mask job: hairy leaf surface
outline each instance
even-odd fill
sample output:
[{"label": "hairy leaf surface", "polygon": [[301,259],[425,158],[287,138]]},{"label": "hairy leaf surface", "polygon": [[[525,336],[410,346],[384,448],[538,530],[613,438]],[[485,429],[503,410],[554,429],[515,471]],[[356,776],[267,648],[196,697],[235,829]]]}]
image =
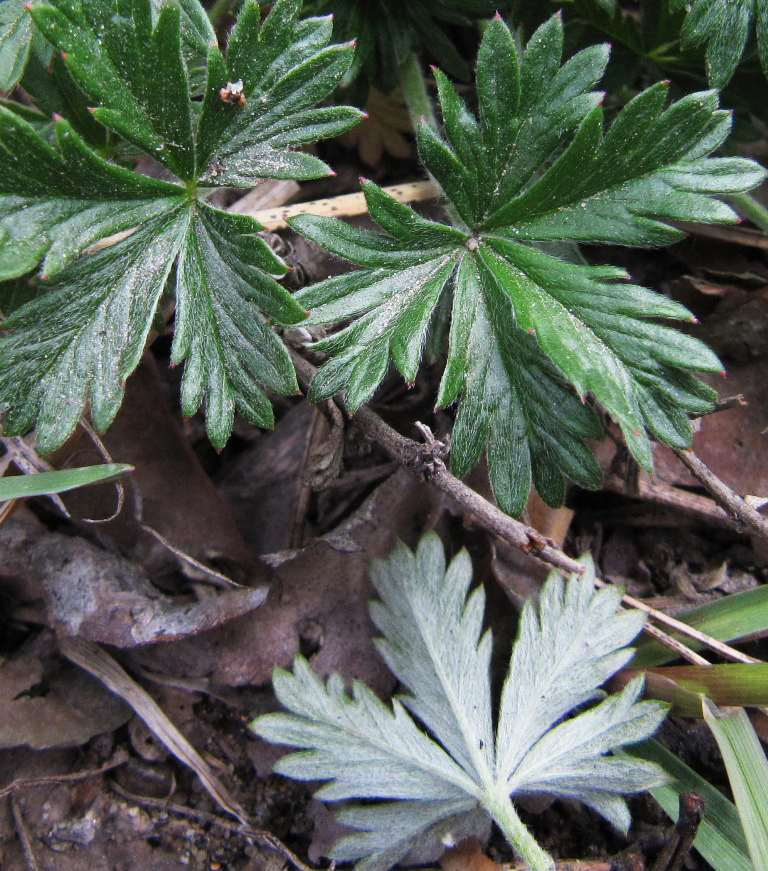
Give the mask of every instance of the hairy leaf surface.
[{"label": "hairy leaf surface", "polygon": [[496,728],[492,719],[490,675],[491,635],[483,630],[484,595],[481,587],[471,592],[472,568],[465,551],[446,567],[442,545],[435,534],[427,534],[415,554],[399,544],[387,560],[372,563],[371,576],[381,600],[371,605],[371,616],[383,636],[377,643],[380,654],[408,692],[388,706],[357,681],[349,697],[338,674],[323,684],[302,657],[296,659],[293,674],[278,669],[273,680],[277,696],[290,713],[262,715],[251,725],[261,737],[304,750],[281,758],[275,770],[301,780],[328,780],[317,795],[328,800],[378,798],[381,804],[347,808],[339,818],[361,832],[341,840],[332,850],[333,858],[358,861],[368,871],[384,871],[430,835],[476,831],[492,817],[533,868],[547,868],[550,861],[518,821],[509,795],[539,792],[564,795],[585,802],[623,830],[630,823],[622,793],[640,791],[664,781],[660,768],[607,752],[650,735],[664,718],[664,707],[654,702],[639,702],[640,682],[566,720],[573,709],[600,698],[599,686],[632,657],[628,645],[645,622],[640,612],[617,613],[621,592],[609,588],[595,593],[592,564],[586,559],[584,576],[573,575],[567,584],[554,572],[545,584],[538,608],[528,603],[523,611]]},{"label": "hairy leaf surface", "polygon": [[[110,129],[163,164],[178,180],[161,181],[131,172],[99,156],[65,119],[55,122],[55,144],[48,144],[35,120],[0,105],[0,281],[8,281],[7,317],[0,338],[0,400],[5,434],[20,433],[37,424],[40,450],[52,450],[66,439],[88,401],[97,430],[108,427],[121,402],[124,381],[137,364],[166,284],[176,291],[176,328],[172,362],[187,361],[181,389],[184,414],[193,414],[204,402],[210,439],[220,448],[230,434],[236,409],[257,425],[270,426],[274,417],[265,390],[291,394],[298,390],[289,355],[269,324],[292,324],[304,319],[306,312],[275,279],[287,269],[256,234],[262,227],[250,217],[225,214],[205,204],[206,190],[218,185],[249,187],[258,178],[312,178],[330,172],[319,159],[292,149],[349,128],[361,114],[347,107],[313,109],[340,81],[352,59],[351,46],[328,46],[332,26],[326,18],[299,22],[300,0],[279,0],[262,24],[257,0],[246,1],[230,37],[226,61],[216,45],[206,15],[197,0],[52,0],[33,3],[30,13],[36,25],[61,52],[69,77],[95,102],[91,122]],[[207,75],[201,112],[190,97],[190,58],[204,57]],[[24,297],[32,300],[17,310],[18,280],[40,265],[39,280],[25,280]],[[38,92],[55,100],[50,88]],[[243,79],[242,96],[234,85]]]},{"label": "hairy leaf surface", "polygon": [[332,355],[312,384],[311,397],[320,400],[344,388],[351,412],[371,397],[392,361],[408,382],[415,379],[433,311],[452,287],[452,319],[446,365],[437,401],[441,407],[459,400],[451,460],[457,474],[466,473],[487,443],[492,484],[499,504],[511,514],[522,511],[532,481],[549,504],[561,504],[567,477],[587,487],[599,486],[600,473],[583,441],[600,435],[596,418],[584,402],[589,394],[617,421],[634,456],[648,470],[652,465],[648,434],[675,447],[689,446],[689,415],[711,410],[714,393],[690,373],[721,371],[717,357],[701,343],[652,319],[692,320],[687,309],[647,289],[629,283],[625,271],[608,266],[594,267],[562,260],[536,246],[558,240],[656,246],[681,238],[669,220],[734,221],[735,213],[712,195],[747,189],[765,177],[762,168],[747,159],[708,157],[729,133],[730,115],[718,109],[715,92],[694,93],[666,108],[666,85],[655,85],[633,99],[604,133],[600,94],[592,90],[609,56],[605,45],[584,49],[561,66],[563,31],[556,16],[535,33],[520,58],[507,25],[496,19],[486,30],[477,62],[478,118],[472,115],[442,73],[436,72],[445,136],[423,121],[417,134],[422,161],[442,189],[453,227],[425,220],[369,182],[363,184],[370,213],[383,232],[363,231],[329,219],[301,215],[290,223],[305,236],[363,269],[315,285],[300,294],[316,325],[353,317],[352,323],[315,346]]},{"label": "hairy leaf surface", "polygon": [[752,30],[756,33],[758,53],[763,72],[768,76],[768,0],[694,0],[690,3],[683,0],[673,0],[672,7],[679,9],[685,7],[689,10],[681,31],[683,45],[706,45],[706,63],[708,80],[713,87],[722,88],[727,85],[741,60]]},{"label": "hairy leaf surface", "polygon": [[0,92],[10,92],[20,80],[27,62],[32,40],[33,26],[26,8],[21,0],[1,0],[0,5]]}]

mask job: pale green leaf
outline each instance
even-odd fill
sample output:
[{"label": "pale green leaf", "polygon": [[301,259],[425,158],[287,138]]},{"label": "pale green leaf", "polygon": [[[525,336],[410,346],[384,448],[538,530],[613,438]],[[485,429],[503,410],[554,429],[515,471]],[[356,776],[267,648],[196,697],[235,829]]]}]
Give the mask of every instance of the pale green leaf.
[{"label": "pale green leaf", "polygon": [[621,693],[574,715],[574,710],[599,697],[598,686],[632,656],[626,647],[645,621],[640,613],[616,614],[621,594],[611,589],[594,592],[590,562],[583,576],[571,575],[567,587],[555,573],[546,581],[538,607],[528,604],[522,617],[494,737],[490,680],[491,636],[483,630],[484,597],[481,587],[470,593],[471,565],[463,552],[446,567],[442,546],[434,533],[425,535],[415,554],[399,544],[387,560],[374,562],[371,577],[381,600],[371,605],[371,617],[383,636],[377,649],[407,692],[387,707],[369,690],[355,681],[349,697],[340,676],[335,674],[324,685],[301,656],[296,658],[293,674],[277,669],[274,679],[275,693],[289,713],[262,715],[251,726],[260,736],[304,751],[281,758],[275,770],[297,779],[328,781],[317,794],[327,800],[378,799],[384,803],[345,810],[340,820],[362,832],[345,838],[331,851],[334,858],[356,860],[367,871],[385,871],[419,843],[426,843],[437,834],[478,832],[491,816],[534,871],[551,868],[551,860],[522,825],[509,796],[538,792],[582,800],[624,830],[630,822],[622,794],[644,790],[663,782],[662,772],[651,763],[606,754],[651,735],[665,715],[665,708],[654,702],[638,702],[643,680],[636,680]]}]

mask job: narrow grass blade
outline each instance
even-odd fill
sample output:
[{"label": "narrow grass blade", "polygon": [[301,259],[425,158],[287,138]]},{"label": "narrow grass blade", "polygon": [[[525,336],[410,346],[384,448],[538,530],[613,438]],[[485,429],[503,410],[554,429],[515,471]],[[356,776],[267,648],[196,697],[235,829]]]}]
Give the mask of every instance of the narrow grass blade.
[{"label": "narrow grass blade", "polygon": [[726,713],[720,710],[705,697],[702,702],[704,716],[717,742],[724,760],[754,869],[768,869],[768,761],[746,712],[742,709]]},{"label": "narrow grass blade", "polygon": [[12,499],[54,494],[93,484],[111,481],[132,471],[134,467],[126,464],[105,464],[101,465],[45,472],[32,475],[14,476],[0,479],[0,502]]},{"label": "narrow grass blade", "polygon": [[755,871],[750,861],[747,844],[736,807],[724,795],[657,741],[649,740],[633,746],[629,751],[634,756],[657,763],[673,778],[669,783],[649,790],[653,796],[672,820],[677,820],[680,793],[687,791],[694,791],[703,797],[705,803],[704,814],[694,845],[703,858],[717,871]]},{"label": "narrow grass blade", "polygon": [[[725,642],[733,641],[763,630],[768,626],[768,584],[754,589],[726,596],[720,600],[674,615],[677,619],[709,635],[716,640]],[[676,654],[656,641],[644,636],[637,641],[635,654],[631,664],[633,668],[647,668],[661,665],[674,659]],[[672,631],[673,636],[681,640],[694,650],[701,650],[701,645],[689,639],[684,639]]]},{"label": "narrow grass blade", "polygon": [[744,664],[730,663],[710,666],[687,665],[683,666],[654,668],[646,670],[631,668],[624,669],[614,679],[621,687],[640,674],[645,674],[645,696],[673,704],[673,712],[678,715],[701,718],[701,695],[705,695],[716,704],[730,706],[768,706],[768,664]]}]

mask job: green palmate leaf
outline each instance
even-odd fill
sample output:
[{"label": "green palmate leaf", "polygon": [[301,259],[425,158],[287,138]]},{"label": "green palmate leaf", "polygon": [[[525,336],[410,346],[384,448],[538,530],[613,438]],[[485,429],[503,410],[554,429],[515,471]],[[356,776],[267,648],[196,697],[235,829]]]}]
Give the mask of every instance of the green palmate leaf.
[{"label": "green palmate leaf", "polygon": [[453,286],[452,317],[447,361],[437,400],[442,407],[460,398],[453,439],[453,469],[466,473],[487,443],[491,478],[498,503],[511,514],[522,511],[532,480],[546,501],[558,505],[563,499],[566,476],[589,488],[599,485],[599,470],[583,441],[601,434],[594,413],[582,404],[590,393],[617,421],[634,456],[646,469],[652,467],[648,433],[674,447],[687,447],[691,434],[688,416],[711,410],[714,393],[690,373],[721,371],[717,357],[696,340],[653,322],[654,318],[692,320],[686,308],[629,282],[624,270],[566,262],[537,247],[561,240],[655,246],[681,238],[668,220],[734,221],[735,213],[711,195],[747,189],[764,178],[764,170],[749,160],[707,157],[727,136],[731,116],[718,109],[714,92],[691,95],[665,109],[666,85],[655,85],[632,100],[604,134],[599,94],[591,90],[608,60],[605,45],[585,49],[561,66],[563,27],[555,16],[537,30],[520,58],[507,25],[496,19],[486,30],[477,63],[478,119],[473,116],[441,73],[436,72],[445,136],[423,122],[417,136],[422,160],[443,191],[453,227],[423,219],[369,182],[363,184],[370,213],[384,233],[355,229],[329,219],[301,215],[290,223],[305,236],[363,268],[307,289],[299,295],[318,325],[352,317],[352,323],[315,346],[332,354],[312,385],[311,397],[320,399],[344,388],[351,412],[372,395],[392,360],[408,382],[415,378],[432,313]]},{"label": "green palmate leaf", "polygon": [[[328,20],[298,21],[299,0],[280,0],[262,25],[257,0],[247,1],[231,34],[226,62],[216,45],[208,46],[209,25],[197,0],[77,0],[33,4],[33,21],[62,52],[66,73],[97,104],[92,117],[163,163],[180,181],[160,181],[136,174],[99,157],[67,121],[57,120],[53,145],[45,141],[27,117],[0,106],[0,280],[4,282],[0,308],[8,315],[0,335],[0,404],[5,434],[20,433],[37,423],[39,448],[45,452],[63,443],[89,400],[95,425],[103,431],[120,406],[124,381],[138,362],[161,296],[169,283],[175,289],[177,330],[172,351],[173,363],[187,361],[182,384],[182,409],[190,416],[205,402],[209,435],[216,447],[225,444],[236,408],[255,424],[270,426],[273,417],[264,389],[289,394],[298,390],[288,354],[268,323],[289,324],[302,320],[307,312],[274,279],[287,269],[256,234],[262,227],[251,218],[225,214],[205,204],[206,189],[216,185],[249,186],[259,177],[309,178],[329,173],[322,161],[291,149],[350,127],[361,114],[350,108],[312,109],[338,83],[352,59],[351,46],[327,46],[331,28]],[[194,126],[186,57],[206,51],[208,76],[200,117]],[[22,277],[40,265],[39,280]],[[242,98],[234,84],[243,78]],[[59,99],[43,88],[45,99]]]},{"label": "green palmate leaf", "polygon": [[30,12],[39,29],[66,57],[67,68],[84,91],[100,104],[92,111],[95,118],[166,165],[173,173],[185,180],[194,178],[195,163],[191,105],[188,98],[187,77],[181,51],[179,7],[172,5],[163,6],[153,27],[151,4],[145,0],[115,0],[69,3],[60,1],[49,4],[34,3]]},{"label": "green palmate leaf", "polygon": [[382,601],[372,604],[371,616],[383,635],[377,646],[386,663],[409,692],[386,707],[366,686],[354,682],[351,698],[337,674],[324,685],[300,656],[292,674],[277,669],[274,679],[276,695],[290,713],[261,716],[251,725],[260,736],[306,751],[281,758],[275,769],[297,779],[329,781],[317,795],[328,800],[379,798],[383,803],[345,809],[339,819],[359,831],[333,846],[332,858],[357,861],[366,871],[384,871],[414,848],[439,835],[475,832],[493,818],[533,871],[552,868],[552,861],[521,824],[509,797],[525,793],[550,793],[584,801],[625,831],[630,821],[622,793],[641,791],[664,781],[656,765],[606,755],[609,751],[652,734],[665,714],[663,705],[638,701],[642,681],[566,720],[573,709],[601,697],[597,687],[632,656],[626,646],[641,628],[644,618],[638,613],[616,614],[621,594],[614,590],[593,591],[594,573],[589,559],[583,577],[573,575],[567,584],[554,572],[545,584],[538,609],[529,603],[524,610],[501,702],[498,725],[493,727],[490,678],[491,636],[482,631],[484,599],[481,587],[469,593],[472,576],[469,558],[463,551],[447,568],[439,538],[428,533],[414,554],[400,544],[387,560],[373,563],[371,577]]},{"label": "green palmate leaf", "polygon": [[357,47],[354,63],[347,75],[347,82],[359,77],[366,84],[372,84],[385,93],[392,91],[399,83],[399,69],[412,51],[424,50],[455,77],[462,79],[468,78],[468,69],[445,30],[445,24],[466,24],[475,19],[489,16],[506,3],[495,3],[490,0],[391,0],[372,0],[362,3],[352,0],[310,0],[305,5],[310,11],[334,15],[334,35],[339,40],[357,39]]},{"label": "green palmate leaf", "polygon": [[721,88],[728,84],[742,57],[753,25],[756,31],[758,52],[763,71],[768,77],[768,0],[694,0],[690,2],[683,0],[674,0],[673,7],[679,8],[685,7],[689,10],[681,31],[683,46],[707,44],[706,63],[708,80],[713,87]]}]

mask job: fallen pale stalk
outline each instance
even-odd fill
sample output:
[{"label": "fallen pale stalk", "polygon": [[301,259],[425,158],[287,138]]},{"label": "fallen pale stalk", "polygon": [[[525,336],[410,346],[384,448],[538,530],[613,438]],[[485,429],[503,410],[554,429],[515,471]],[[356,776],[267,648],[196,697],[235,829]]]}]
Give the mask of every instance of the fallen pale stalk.
[{"label": "fallen pale stalk", "polygon": [[[368,210],[364,196],[361,192],[324,199],[305,202],[277,208],[259,209],[245,212],[264,226],[265,230],[272,231],[287,228],[287,219],[298,215],[307,214],[331,217],[352,217],[367,214]],[[403,203],[413,203],[437,198],[438,194],[431,182],[423,181],[396,185],[383,188],[386,193]]]}]

